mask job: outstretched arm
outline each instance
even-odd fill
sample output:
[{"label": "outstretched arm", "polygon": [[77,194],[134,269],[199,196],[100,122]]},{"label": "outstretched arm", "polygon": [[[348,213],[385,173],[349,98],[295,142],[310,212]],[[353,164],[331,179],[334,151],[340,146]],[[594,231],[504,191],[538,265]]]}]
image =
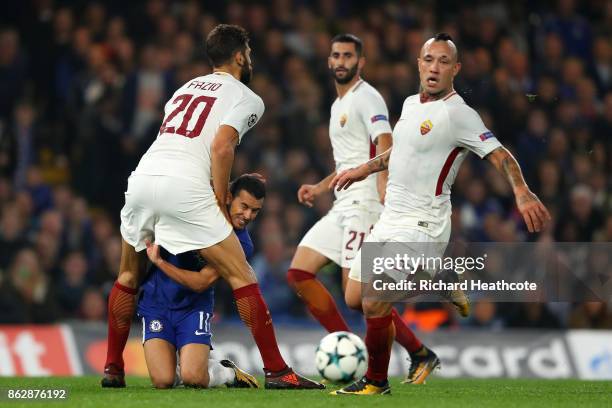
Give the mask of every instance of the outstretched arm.
[{"label": "outstretched arm", "polygon": [[160,268],[165,274],[178,283],[196,292],[201,293],[210,287],[219,277],[219,275],[215,269],[208,265],[203,268],[198,272],[186,270],[178,267],[162,259],[160,253],[159,245],[148,242],[146,242],[147,248],[147,255],[153,264]]},{"label": "outstretched arm", "polygon": [[486,156],[487,160],[492,163],[497,170],[504,174],[513,189],[517,206],[528,228],[529,232],[539,232],[551,218],[549,212],[536,195],[530,191],[523,177],[519,164],[509,151],[502,146],[494,150]]},{"label": "outstretched arm", "polygon": [[330,184],[330,188],[336,188],[337,190],[346,189],[355,182],[363,180],[371,174],[385,170],[388,168],[389,160],[392,149],[391,147],[362,165],[343,171],[334,177]]},{"label": "outstretched arm", "polygon": [[308,207],[312,207],[314,203],[314,199],[319,195],[324,192],[329,191],[330,187],[329,185],[331,180],[335,177],[336,173],[335,171],[327,176],[322,180],[316,184],[305,184],[301,186],[297,193],[298,201]]}]

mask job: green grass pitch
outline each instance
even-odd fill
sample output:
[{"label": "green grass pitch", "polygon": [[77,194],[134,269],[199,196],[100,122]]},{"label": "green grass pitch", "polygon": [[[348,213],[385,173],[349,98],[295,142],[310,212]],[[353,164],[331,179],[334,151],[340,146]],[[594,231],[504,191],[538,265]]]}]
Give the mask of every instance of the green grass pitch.
[{"label": "green grass pitch", "polygon": [[[190,407],[224,408],[277,407],[291,408],[338,407],[395,407],[431,407],[573,407],[612,407],[612,382],[568,380],[485,380],[468,379],[454,380],[434,378],[424,385],[401,385],[399,379],[392,379],[392,396],[331,396],[327,393],[336,387],[321,391],[289,391],[241,390],[222,388],[207,390],[183,389],[153,390],[147,378],[131,377],[127,379],[128,387],[124,389],[101,389],[98,376],[80,377],[18,378],[0,377],[0,388],[3,394],[0,406],[5,407],[102,407],[106,408],[163,407],[185,408]],[[32,389],[67,388],[69,392],[67,400],[54,402],[48,401],[7,401],[6,393],[7,388]]]}]

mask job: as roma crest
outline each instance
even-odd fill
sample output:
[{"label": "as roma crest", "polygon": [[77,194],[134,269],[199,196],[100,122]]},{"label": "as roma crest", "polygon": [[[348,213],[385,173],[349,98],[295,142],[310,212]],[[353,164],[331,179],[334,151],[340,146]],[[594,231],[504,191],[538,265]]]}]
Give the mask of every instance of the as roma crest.
[{"label": "as roma crest", "polygon": [[342,114],[342,116],[340,118],[340,124],[341,128],[342,126],[343,128],[347,121],[347,117],[348,118],[346,114]]},{"label": "as roma crest", "polygon": [[422,122],[420,126],[420,131],[421,135],[424,135],[428,133],[433,127],[433,125],[431,121],[429,120],[425,120],[427,121]]}]

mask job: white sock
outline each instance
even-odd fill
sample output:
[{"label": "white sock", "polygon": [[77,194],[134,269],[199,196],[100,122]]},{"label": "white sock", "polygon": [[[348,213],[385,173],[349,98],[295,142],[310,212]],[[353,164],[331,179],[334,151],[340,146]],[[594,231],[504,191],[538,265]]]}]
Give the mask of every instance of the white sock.
[{"label": "white sock", "polygon": [[226,384],[232,383],[235,379],[235,373],[233,369],[226,367],[222,366],[218,360],[209,359],[208,367],[209,379],[209,383],[208,388],[217,387]]},{"label": "white sock", "polygon": [[182,380],[180,376],[180,365],[181,364],[177,363],[175,374],[175,378],[174,382],[173,387],[178,387],[182,385],[183,385]]}]

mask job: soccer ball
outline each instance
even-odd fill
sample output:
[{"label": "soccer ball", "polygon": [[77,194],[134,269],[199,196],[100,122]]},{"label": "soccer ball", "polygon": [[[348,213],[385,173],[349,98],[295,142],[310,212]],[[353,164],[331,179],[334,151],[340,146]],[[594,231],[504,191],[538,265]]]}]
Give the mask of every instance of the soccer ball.
[{"label": "soccer ball", "polygon": [[356,335],[352,333],[343,331],[328,334],[322,339],[316,350],[316,367],[321,375],[330,382],[339,382],[344,383],[359,379],[365,374],[367,367],[368,356],[366,347],[363,341]]}]

